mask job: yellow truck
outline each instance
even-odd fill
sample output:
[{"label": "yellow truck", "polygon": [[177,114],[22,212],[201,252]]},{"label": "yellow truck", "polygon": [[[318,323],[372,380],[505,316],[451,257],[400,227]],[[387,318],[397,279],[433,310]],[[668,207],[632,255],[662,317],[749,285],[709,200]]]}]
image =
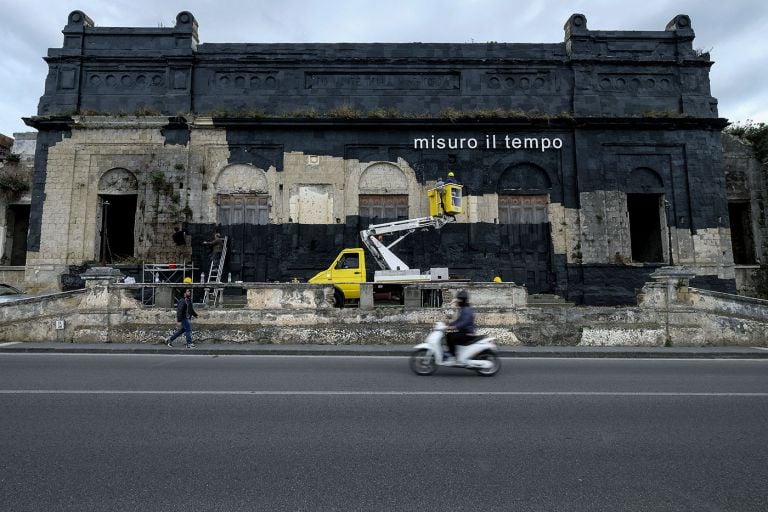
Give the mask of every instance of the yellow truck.
[{"label": "yellow truck", "polygon": [[[402,300],[402,285],[415,282],[449,280],[448,268],[432,268],[423,274],[419,269],[412,269],[391,251],[392,247],[417,230],[440,229],[446,224],[455,220],[455,215],[462,213],[462,185],[449,183],[428,190],[430,216],[419,218],[372,225],[360,232],[361,240],[381,269],[374,273],[374,296],[387,296],[396,300]],[[335,289],[334,302],[337,307],[342,307],[346,301],[360,300],[360,284],[367,281],[364,249],[360,248],[348,248],[341,251],[330,266],[309,279],[309,283],[332,283]],[[385,237],[397,236],[395,240],[385,242]]]}]

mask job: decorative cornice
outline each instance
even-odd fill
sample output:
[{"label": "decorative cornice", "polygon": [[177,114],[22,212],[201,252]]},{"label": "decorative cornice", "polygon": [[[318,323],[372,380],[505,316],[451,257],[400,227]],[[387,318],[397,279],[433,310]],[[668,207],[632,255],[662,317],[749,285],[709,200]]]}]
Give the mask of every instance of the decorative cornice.
[{"label": "decorative cornice", "polygon": [[139,128],[158,128],[170,126],[200,128],[229,128],[238,129],[293,126],[320,127],[423,127],[427,126],[442,127],[493,127],[497,126],[526,127],[541,129],[597,129],[666,130],[689,129],[721,130],[729,124],[726,118],[698,118],[682,116],[636,117],[602,117],[504,118],[445,119],[439,118],[356,118],[352,119],[320,117],[316,118],[252,117],[221,117],[202,115],[176,116],[74,116],[38,116],[22,118],[27,125],[40,130],[55,130],[79,128],[88,129]]}]

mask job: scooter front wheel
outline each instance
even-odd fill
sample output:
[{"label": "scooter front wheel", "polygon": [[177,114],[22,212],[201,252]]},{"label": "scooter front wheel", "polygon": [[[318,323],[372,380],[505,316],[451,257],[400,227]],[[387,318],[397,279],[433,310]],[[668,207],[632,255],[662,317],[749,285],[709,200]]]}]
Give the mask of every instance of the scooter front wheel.
[{"label": "scooter front wheel", "polygon": [[496,374],[500,369],[501,364],[500,360],[497,355],[489,351],[486,351],[472,358],[476,360],[485,361],[491,363],[491,366],[488,368],[484,368],[476,369],[477,373],[482,376],[492,376]]},{"label": "scooter front wheel", "polygon": [[423,376],[430,375],[436,371],[437,365],[434,354],[430,353],[427,349],[420,349],[413,352],[410,359],[410,368],[415,374]]}]

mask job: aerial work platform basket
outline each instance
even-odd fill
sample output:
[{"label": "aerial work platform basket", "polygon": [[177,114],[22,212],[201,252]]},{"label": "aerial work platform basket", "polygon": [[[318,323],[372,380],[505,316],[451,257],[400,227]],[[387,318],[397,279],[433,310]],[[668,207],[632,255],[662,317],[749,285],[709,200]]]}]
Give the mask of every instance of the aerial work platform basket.
[{"label": "aerial work platform basket", "polygon": [[462,185],[451,183],[446,183],[429,190],[427,192],[429,203],[429,208],[430,216],[437,216],[446,215],[453,216],[462,213]]}]

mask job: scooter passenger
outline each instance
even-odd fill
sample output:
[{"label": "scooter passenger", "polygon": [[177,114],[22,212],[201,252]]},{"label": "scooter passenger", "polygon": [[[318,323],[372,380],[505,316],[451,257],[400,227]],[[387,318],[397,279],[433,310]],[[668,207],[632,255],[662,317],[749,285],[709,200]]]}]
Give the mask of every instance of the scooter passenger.
[{"label": "scooter passenger", "polygon": [[461,290],[456,294],[456,299],[459,310],[457,318],[448,324],[448,327],[454,331],[446,333],[446,340],[450,357],[456,359],[456,346],[459,345],[463,346],[470,345],[474,342],[473,337],[476,331],[474,311],[469,304],[469,295],[465,290]]}]

